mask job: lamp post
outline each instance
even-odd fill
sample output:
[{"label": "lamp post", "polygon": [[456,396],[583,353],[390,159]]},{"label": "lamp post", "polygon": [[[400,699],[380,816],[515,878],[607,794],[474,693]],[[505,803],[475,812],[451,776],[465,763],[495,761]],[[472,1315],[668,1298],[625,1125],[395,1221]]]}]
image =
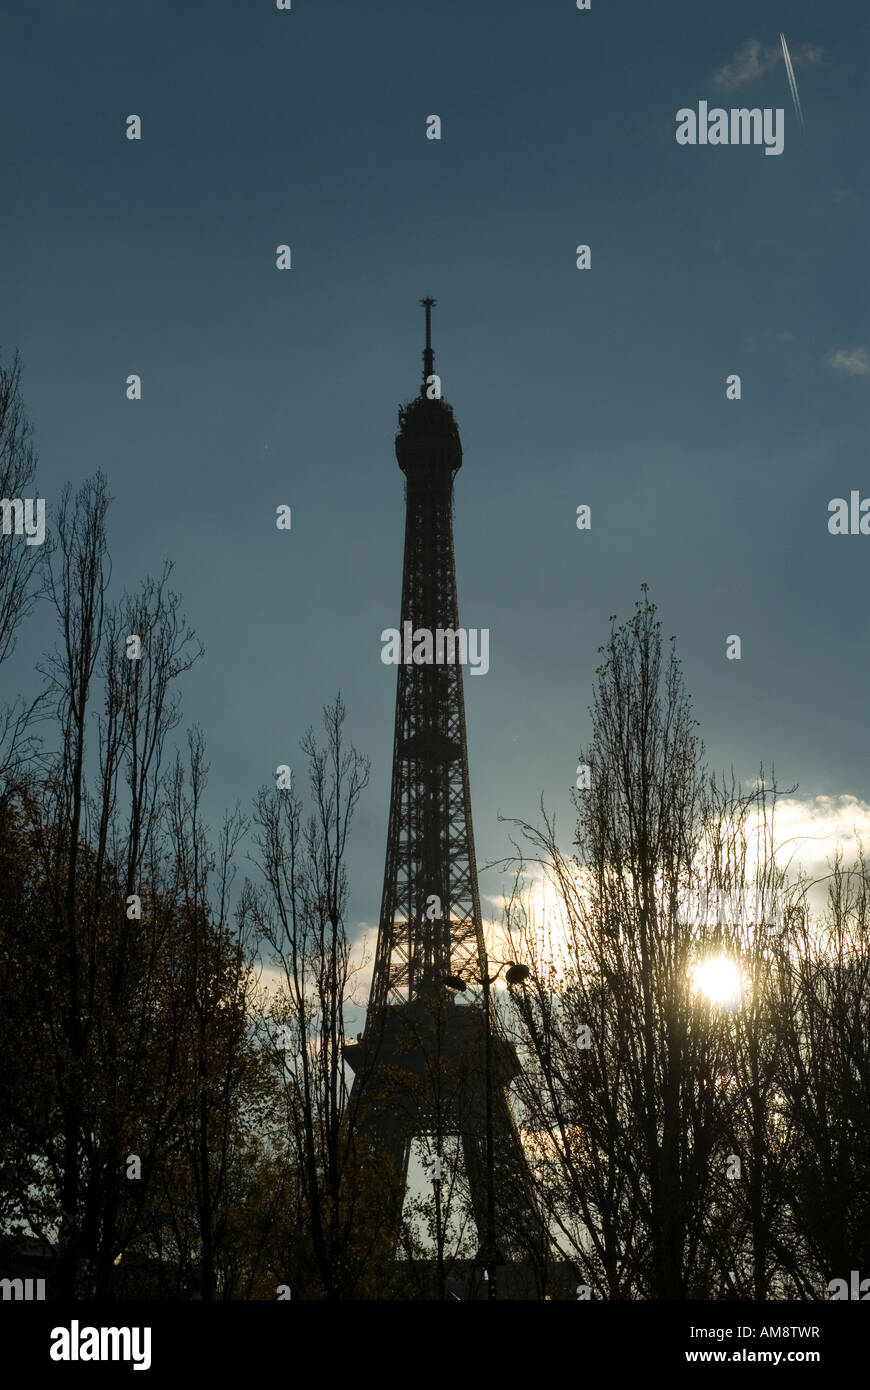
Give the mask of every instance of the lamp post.
[{"label": "lamp post", "polygon": [[[488,1285],[487,1300],[495,1300],[497,1296],[497,1260],[495,1222],[494,1153],[492,1087],[492,1036],[490,1002],[490,986],[500,976],[503,969],[507,971],[505,978],[509,985],[522,983],[530,974],[528,966],[514,962],[500,962],[498,970],[492,976],[487,973],[475,981],[482,986],[485,1023],[485,1136],[487,1179],[487,1198],[485,1248],[485,1264]],[[465,992],[466,982],[460,975],[446,977],[445,985],[460,992]]]}]

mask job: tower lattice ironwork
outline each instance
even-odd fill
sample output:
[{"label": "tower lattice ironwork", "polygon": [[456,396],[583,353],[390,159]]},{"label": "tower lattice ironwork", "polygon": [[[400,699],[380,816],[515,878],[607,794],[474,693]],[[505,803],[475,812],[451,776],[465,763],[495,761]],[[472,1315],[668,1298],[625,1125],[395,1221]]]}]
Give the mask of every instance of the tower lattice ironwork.
[{"label": "tower lattice ironwork", "polygon": [[[453,532],[453,484],[463,456],[453,409],[441,398],[431,342],[431,299],[424,299],[426,335],[423,357],[423,380],[418,397],[400,409],[395,453],[406,480],[406,516],[401,614],[402,657],[398,667],[389,825],[379,929],[365,1034],[344,1052],[355,1076],[350,1106],[356,1127],[380,1153],[393,1180],[392,1220],[400,1220],[411,1143],[415,1135],[459,1134],[484,1263],[528,1259],[532,1247],[541,1248],[541,1222],[535,1212],[530,1179],[505,1088],[520,1069],[514,1049],[494,1032],[472,826]],[[483,1003],[456,1002],[447,984],[457,979],[484,986]],[[413,660],[414,647],[430,634],[429,659]]]}]

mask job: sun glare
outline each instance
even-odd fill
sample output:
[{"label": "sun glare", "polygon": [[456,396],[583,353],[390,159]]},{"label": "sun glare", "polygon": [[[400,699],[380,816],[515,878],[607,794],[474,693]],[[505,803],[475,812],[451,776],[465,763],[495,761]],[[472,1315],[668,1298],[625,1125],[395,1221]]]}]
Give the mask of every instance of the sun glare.
[{"label": "sun glare", "polygon": [[742,984],[740,972],[734,962],[721,957],[711,958],[699,964],[694,973],[694,986],[713,1003],[734,1012],[739,1008],[742,994]]}]

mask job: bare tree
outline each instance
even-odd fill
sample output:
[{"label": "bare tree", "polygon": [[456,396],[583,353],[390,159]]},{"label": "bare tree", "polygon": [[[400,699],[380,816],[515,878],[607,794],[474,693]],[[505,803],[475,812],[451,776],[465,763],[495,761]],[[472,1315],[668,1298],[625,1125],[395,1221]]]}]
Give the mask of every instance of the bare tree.
[{"label": "bare tree", "polygon": [[[21,364],[17,353],[8,367],[0,363],[0,498],[9,503],[20,503],[35,486],[36,455],[32,440],[32,428],[26,414],[20,384]],[[29,615],[41,591],[40,575],[45,557],[44,545],[30,545],[24,536],[14,534],[4,526],[0,539],[0,667],[12,655],[19,626]],[[28,732],[33,714],[40,701],[38,697],[31,705],[21,700],[0,708],[0,792],[21,769],[34,749]]]},{"label": "bare tree", "polygon": [[[300,744],[307,759],[313,814],[303,823],[302,802],[291,787],[261,790],[256,813],[258,860],[266,881],[265,891],[252,892],[247,907],[280,973],[281,985],[265,1023],[275,1059],[284,1073],[284,1101],[291,1162],[297,1174],[300,1206],[300,1237],[288,1257],[288,1275],[305,1294],[333,1299],[358,1295],[371,1267],[377,1213],[367,1208],[358,1146],[345,1120],[348,1094],[344,1057],[345,1009],[351,1000],[357,967],[353,961],[345,916],[348,896],[346,850],[353,813],[370,776],[368,760],[343,742],[345,708],[340,696],[323,713],[326,742],[321,747],[310,729]],[[305,1270],[309,1258],[315,1274]]]},{"label": "bare tree", "polygon": [[179,1085],[184,1097],[178,1111],[179,1157],[165,1173],[163,1193],[182,1272],[205,1302],[230,1294],[234,1285],[230,1207],[248,1135],[256,1132],[259,1061],[251,1024],[255,984],[254,945],[243,911],[234,924],[231,899],[234,853],[248,826],[238,809],[225,817],[216,848],[212,843],[201,810],[207,775],[202,733],[197,729],[190,732],[187,769],[177,758],[168,803],[175,870],[172,893],[177,931],[175,949],[178,994],[186,1003]]},{"label": "bare tree", "polygon": [[819,917],[809,911],[806,899],[792,906],[789,931],[779,954],[774,1010],[779,1063],[777,1077],[782,1096],[782,1128],[788,1139],[785,1175],[790,1223],[782,1243],[781,1260],[800,1298],[826,1297],[828,1282],[843,1279],[848,1286],[852,1269],[865,1274],[870,1266],[870,880],[861,844],[855,865],[846,866],[840,849],[832,862],[826,911]]},{"label": "bare tree", "polygon": [[[59,1291],[66,1296],[104,1296],[143,1207],[145,1187],[128,1188],[124,1167],[131,1139],[137,1155],[161,1130],[152,1103],[169,1104],[175,1056],[161,1041],[159,988],[167,982],[159,962],[167,916],[161,910],[159,854],[153,840],[164,743],[178,716],[168,687],[197,657],[192,634],[178,617],[178,600],[160,583],[147,582],[140,597],[114,616],[107,612],[108,561],[105,523],[110,497],[100,474],[73,497],[65,491],[58,520],[58,564],[51,569],[49,589],[58,618],[61,642],[45,667],[56,702],[62,746],[37,795],[30,799],[31,839],[38,866],[41,909],[36,937],[45,952],[33,977],[35,1028],[42,1028],[52,1074],[46,1078],[42,1137],[45,1185],[56,1192]],[[96,718],[97,676],[102,658],[105,680],[103,719]],[[133,658],[124,633],[132,616],[142,647]],[[92,762],[99,769],[93,791],[87,773]],[[150,1062],[166,1066],[162,1081],[150,1070]],[[145,886],[146,857],[156,876]]]},{"label": "bare tree", "polygon": [[532,979],[514,994],[520,1044],[529,1060],[518,1086],[556,1237],[592,1295],[606,1298],[710,1296],[703,1237],[714,1194],[731,1096],[721,1084],[727,1061],[727,1023],[691,988],[692,966],[709,950],[705,927],[687,920],[681,906],[694,886],[705,804],[702,753],[674,651],[666,659],[654,606],[643,599],[630,622],[610,633],[594,694],[591,745],[581,756],[590,771],[589,786],[575,793],[579,814],[576,859],[567,861],[558,849],[553,821],[522,827],[557,892],[565,918],[557,949],[542,941],[528,917],[511,908]]}]

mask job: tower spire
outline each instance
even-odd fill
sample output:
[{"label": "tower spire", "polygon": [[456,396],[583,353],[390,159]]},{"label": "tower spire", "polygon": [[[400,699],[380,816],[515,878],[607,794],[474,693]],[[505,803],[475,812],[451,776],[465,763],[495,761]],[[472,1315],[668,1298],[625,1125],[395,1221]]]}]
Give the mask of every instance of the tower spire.
[{"label": "tower spire", "polygon": [[434,372],[434,351],[431,345],[431,310],[437,301],[431,297],[425,297],[418,302],[425,308],[425,347],[423,353],[423,381],[420,394],[425,397],[428,381]]}]

